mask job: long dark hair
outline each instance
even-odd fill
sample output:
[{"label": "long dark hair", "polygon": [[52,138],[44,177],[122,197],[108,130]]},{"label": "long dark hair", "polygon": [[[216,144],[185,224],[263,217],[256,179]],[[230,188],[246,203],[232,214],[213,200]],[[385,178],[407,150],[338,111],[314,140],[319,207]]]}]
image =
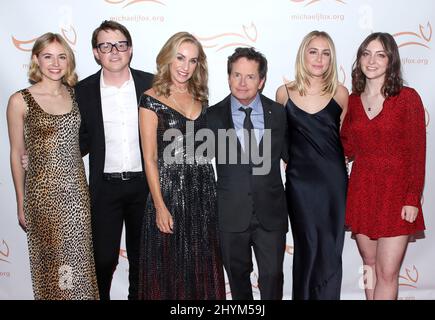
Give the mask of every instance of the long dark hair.
[{"label": "long dark hair", "polygon": [[403,80],[401,70],[401,62],[398,47],[392,35],[388,33],[378,32],[369,35],[361,44],[358,49],[356,59],[353,64],[352,73],[352,92],[359,95],[364,91],[366,83],[366,78],[361,69],[360,59],[364,51],[372,40],[376,40],[380,41],[388,58],[388,64],[385,76],[385,80],[381,90],[384,97],[389,97],[398,95],[403,85]]}]

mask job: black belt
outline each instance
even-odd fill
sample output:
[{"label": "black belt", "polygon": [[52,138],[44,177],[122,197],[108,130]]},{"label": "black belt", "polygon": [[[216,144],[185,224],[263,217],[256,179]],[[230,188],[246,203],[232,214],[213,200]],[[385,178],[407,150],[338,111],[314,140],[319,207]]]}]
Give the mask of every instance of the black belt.
[{"label": "black belt", "polygon": [[104,179],[108,181],[113,180],[120,180],[125,181],[130,180],[136,178],[140,178],[144,177],[144,173],[142,172],[123,172],[119,173],[104,173],[103,175]]}]

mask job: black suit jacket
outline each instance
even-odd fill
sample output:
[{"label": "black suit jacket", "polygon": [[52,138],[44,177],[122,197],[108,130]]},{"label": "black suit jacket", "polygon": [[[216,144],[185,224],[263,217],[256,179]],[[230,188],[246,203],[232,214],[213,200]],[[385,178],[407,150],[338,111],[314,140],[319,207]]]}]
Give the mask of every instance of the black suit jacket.
[{"label": "black suit jacket", "polygon": [[[105,156],[105,138],[101,99],[100,82],[101,70],[96,73],[80,81],[75,88],[76,97],[81,115],[80,138],[80,147],[82,156],[89,154],[89,184],[92,206],[93,208],[98,194],[99,187],[103,179]],[[137,100],[139,102],[141,94],[152,86],[153,75],[142,71],[136,70],[130,68],[135,85]]]},{"label": "black suit jacket", "polygon": [[[284,189],[281,177],[280,158],[287,162],[287,121],[285,107],[260,94],[264,115],[264,123],[265,129],[271,129],[271,171],[265,175],[252,175],[253,166],[249,164],[241,164],[241,147],[237,138],[237,146],[231,146],[237,148],[237,164],[228,164],[229,145],[226,149],[226,163],[219,163],[218,144],[217,138],[219,129],[234,129],[231,113],[231,101],[230,96],[207,110],[208,127],[213,130],[216,140],[216,158],[219,226],[221,231],[230,232],[241,232],[246,230],[249,226],[254,211],[259,221],[266,230],[281,230],[285,233],[288,229],[288,216]],[[261,151],[263,148],[263,138],[259,146]]]}]

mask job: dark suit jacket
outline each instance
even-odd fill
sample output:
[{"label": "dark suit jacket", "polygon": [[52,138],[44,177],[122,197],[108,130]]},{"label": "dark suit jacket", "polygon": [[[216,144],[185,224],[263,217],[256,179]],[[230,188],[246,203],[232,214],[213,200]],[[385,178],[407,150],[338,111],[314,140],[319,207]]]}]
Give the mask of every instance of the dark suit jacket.
[{"label": "dark suit jacket", "polygon": [[[100,85],[100,80],[101,70],[96,73],[80,81],[75,88],[76,97],[81,115],[80,138],[80,147],[82,156],[89,154],[89,184],[92,207],[94,207],[95,200],[97,196],[99,188],[103,179],[103,175],[105,159],[105,137],[102,111]],[[130,68],[135,86],[137,99],[138,103],[141,94],[152,86],[153,75],[142,71],[136,70]]]},{"label": "dark suit jacket", "polygon": [[[241,148],[240,143],[237,138],[237,164],[218,163],[218,151],[217,130],[222,129],[234,129],[231,113],[231,101],[230,96],[207,110],[208,127],[213,130],[216,138],[216,158],[219,226],[221,231],[230,232],[241,232],[246,230],[249,226],[254,211],[259,221],[266,230],[281,230],[285,232],[288,230],[288,216],[285,197],[280,168],[280,159],[287,161],[287,121],[285,107],[260,94],[264,114],[264,123],[265,129],[271,129],[271,169],[268,175],[252,175],[253,164],[240,164]],[[263,148],[263,138],[259,146],[261,151]],[[227,145],[226,151],[227,161],[229,152]]]}]

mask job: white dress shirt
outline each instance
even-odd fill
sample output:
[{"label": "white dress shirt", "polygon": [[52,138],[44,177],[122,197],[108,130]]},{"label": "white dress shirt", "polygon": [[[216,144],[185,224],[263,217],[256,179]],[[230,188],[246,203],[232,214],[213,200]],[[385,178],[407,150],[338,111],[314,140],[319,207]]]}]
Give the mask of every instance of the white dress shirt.
[{"label": "white dress shirt", "polygon": [[105,137],[105,158],[104,173],[127,172],[127,171],[138,172],[142,171],[141,155],[140,150],[138,120],[138,106],[134,81],[130,71],[130,78],[120,87],[106,85],[103,76],[103,72],[101,72],[100,84],[102,109]]}]

